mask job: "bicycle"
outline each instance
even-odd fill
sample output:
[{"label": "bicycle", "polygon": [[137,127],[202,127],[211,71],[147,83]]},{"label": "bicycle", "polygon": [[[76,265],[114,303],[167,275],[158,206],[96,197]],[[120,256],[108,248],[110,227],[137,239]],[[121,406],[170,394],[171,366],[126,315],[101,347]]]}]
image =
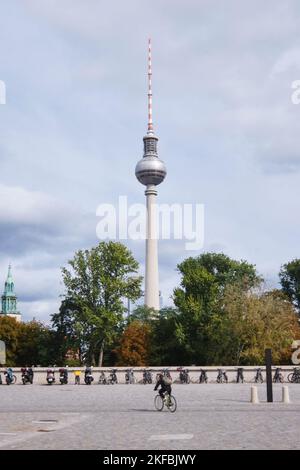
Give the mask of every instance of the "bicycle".
[{"label": "bicycle", "polygon": [[99,377],[98,385],[99,384],[107,384],[107,379],[104,372],[102,371]]},{"label": "bicycle", "polygon": [[226,372],[226,371],[221,370],[223,369],[218,369],[217,383],[228,383],[228,378]]},{"label": "bicycle", "polygon": [[206,383],[208,382],[208,378],[207,373],[205,370],[201,369],[199,380],[199,383]]},{"label": "bicycle", "polygon": [[298,367],[294,368],[292,373],[291,373],[287,376],[288,382],[293,383],[300,383],[300,368],[296,368]]},{"label": "bicycle", "polygon": [[160,394],[157,394],[154,399],[154,404],[157,411],[162,411],[165,405],[171,413],[175,412],[177,408],[177,403],[176,399],[173,395],[169,395],[166,391],[164,394],[164,398],[162,398]]},{"label": "bicycle", "polygon": [[264,382],[262,374],[262,370],[261,368],[257,368],[256,371],[255,377],[254,378],[254,382],[257,383],[259,382],[262,383]]},{"label": "bicycle", "polygon": [[116,384],[118,383],[117,374],[116,376],[117,369],[112,369],[109,375],[108,382],[106,383],[111,384]]},{"label": "bicycle", "polygon": [[143,374],[143,378],[142,380],[143,384],[152,384],[153,380],[152,378],[152,374],[150,370],[144,369]]},{"label": "bicycle", "polygon": [[180,383],[185,384],[183,383],[189,384],[190,382],[189,370],[188,369],[184,369],[181,367],[177,369],[179,372],[179,379]]},{"label": "bicycle", "polygon": [[282,373],[281,372],[281,368],[276,368],[275,373],[273,378],[273,382],[276,383],[283,383],[284,379],[284,377]]},{"label": "bicycle", "polygon": [[128,384],[132,384],[136,383],[136,379],[134,375],[133,369],[128,369],[125,374],[125,383]]}]

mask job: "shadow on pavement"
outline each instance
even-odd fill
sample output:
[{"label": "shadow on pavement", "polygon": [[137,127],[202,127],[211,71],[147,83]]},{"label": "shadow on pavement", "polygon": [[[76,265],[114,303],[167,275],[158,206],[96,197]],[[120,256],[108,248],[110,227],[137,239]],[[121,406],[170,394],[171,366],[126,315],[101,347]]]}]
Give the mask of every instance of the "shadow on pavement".
[{"label": "shadow on pavement", "polygon": [[129,409],[129,411],[145,412],[158,413],[158,411],[154,409]]}]

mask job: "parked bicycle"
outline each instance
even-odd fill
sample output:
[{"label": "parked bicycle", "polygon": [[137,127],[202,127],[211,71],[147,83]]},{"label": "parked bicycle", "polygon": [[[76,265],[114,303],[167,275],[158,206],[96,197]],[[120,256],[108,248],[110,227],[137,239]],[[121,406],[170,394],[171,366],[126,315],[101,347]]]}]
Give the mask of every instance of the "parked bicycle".
[{"label": "parked bicycle", "polygon": [[117,369],[112,369],[109,375],[108,380],[108,384],[116,384],[118,383],[117,374],[116,376]]},{"label": "parked bicycle", "polygon": [[288,374],[287,378],[290,383],[300,383],[300,369],[299,367],[295,367],[297,368],[294,368],[292,373]]},{"label": "parked bicycle", "polygon": [[219,369],[218,368],[217,383],[228,383],[228,378],[225,370]]},{"label": "parked bicycle", "polygon": [[281,368],[276,368],[275,373],[273,378],[273,382],[276,383],[283,383],[284,379],[284,377],[281,371]]},{"label": "parked bicycle", "polygon": [[206,383],[208,382],[208,378],[207,373],[205,370],[201,369],[200,372],[199,383]]},{"label": "parked bicycle", "polygon": [[163,398],[158,394],[155,396],[154,400],[154,404],[157,411],[162,411],[164,407],[165,405],[171,413],[175,412],[177,408],[177,403],[176,399],[173,395],[169,395],[166,391]]},{"label": "parked bicycle", "polygon": [[189,370],[188,369],[184,369],[181,367],[177,369],[179,372],[179,377],[180,383],[185,384],[189,384],[190,382]]},{"label": "parked bicycle", "polygon": [[243,373],[244,369],[242,368],[237,368],[237,372],[236,383],[244,383],[244,375]]},{"label": "parked bicycle", "polygon": [[136,383],[136,379],[134,375],[133,369],[131,368],[129,369],[127,369],[125,373],[125,383],[128,384],[132,384]]},{"label": "parked bicycle", "polygon": [[143,384],[152,384],[153,380],[151,371],[146,369],[144,369],[143,372]]},{"label": "parked bicycle", "polygon": [[98,384],[107,384],[108,382],[108,380],[103,370],[100,374],[98,382]]},{"label": "parked bicycle", "polygon": [[261,368],[257,368],[256,371],[255,377],[254,378],[254,382],[256,383],[260,383],[258,382],[262,383],[264,382],[262,373],[262,369]]}]

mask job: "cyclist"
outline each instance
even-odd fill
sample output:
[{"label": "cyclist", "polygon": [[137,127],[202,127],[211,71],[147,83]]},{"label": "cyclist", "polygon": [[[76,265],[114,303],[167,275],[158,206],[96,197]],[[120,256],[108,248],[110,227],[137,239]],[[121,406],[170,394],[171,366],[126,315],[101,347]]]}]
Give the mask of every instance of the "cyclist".
[{"label": "cyclist", "polygon": [[171,380],[162,373],[159,373],[157,377],[157,381],[154,390],[155,392],[160,386],[160,390],[159,388],[158,392],[164,402],[166,400],[165,397],[165,392],[168,396],[169,402],[170,400],[170,396],[172,391],[171,384]]}]

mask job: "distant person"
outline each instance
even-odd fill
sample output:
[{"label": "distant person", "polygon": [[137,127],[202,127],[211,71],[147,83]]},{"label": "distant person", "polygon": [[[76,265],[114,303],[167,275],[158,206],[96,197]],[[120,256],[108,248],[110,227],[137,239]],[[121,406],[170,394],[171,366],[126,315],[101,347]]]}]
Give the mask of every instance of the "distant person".
[{"label": "distant person", "polygon": [[79,384],[78,385],[80,384],[80,378],[81,372],[80,370],[76,370],[74,371],[75,379],[75,384]]}]

